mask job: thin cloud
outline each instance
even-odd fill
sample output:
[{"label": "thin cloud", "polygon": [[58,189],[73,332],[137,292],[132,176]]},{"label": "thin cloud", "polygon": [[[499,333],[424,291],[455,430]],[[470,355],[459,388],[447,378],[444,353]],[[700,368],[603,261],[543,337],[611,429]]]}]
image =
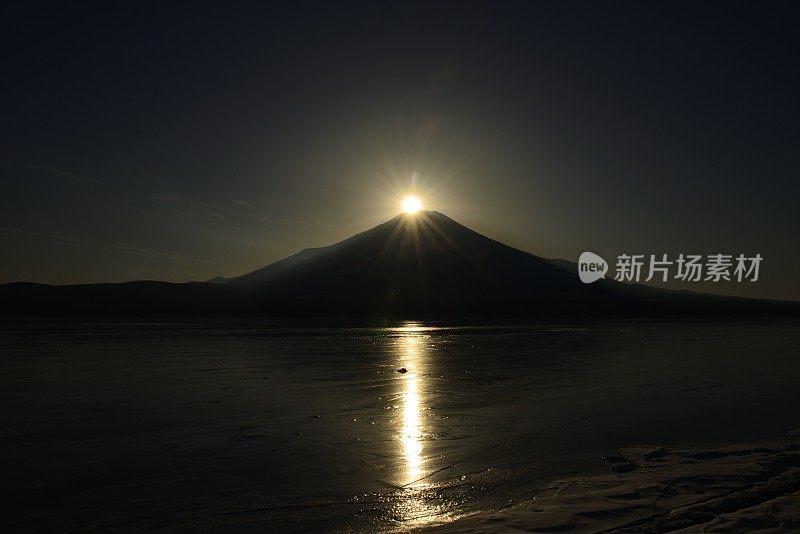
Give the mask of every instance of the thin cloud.
[{"label": "thin cloud", "polygon": [[69,178],[81,181],[97,183],[98,180],[66,170],[33,164],[25,164],[25,167],[35,171]]},{"label": "thin cloud", "polygon": [[187,261],[199,262],[220,265],[220,262],[199,258],[190,257],[172,253],[148,249],[118,245],[111,243],[105,243],[52,234],[36,232],[11,228],[6,228],[5,231],[38,237],[54,239],[62,241],[106,248],[128,252],[157,256]]}]

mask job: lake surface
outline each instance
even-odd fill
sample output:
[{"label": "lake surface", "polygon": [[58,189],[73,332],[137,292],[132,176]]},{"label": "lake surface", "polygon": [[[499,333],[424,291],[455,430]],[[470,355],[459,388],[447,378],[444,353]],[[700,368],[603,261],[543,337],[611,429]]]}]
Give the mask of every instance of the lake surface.
[{"label": "lake surface", "polygon": [[619,447],[643,443],[692,446],[761,439],[799,428],[800,325],[797,321],[705,323],[611,323],[564,325],[464,327],[407,322],[376,328],[291,328],[256,322],[89,323],[44,321],[0,323],[0,367],[2,419],[1,442],[5,522],[15,531],[148,530],[186,528],[265,531],[396,531],[451,521],[468,514],[502,508],[531,497],[552,477],[607,468],[600,458]]}]

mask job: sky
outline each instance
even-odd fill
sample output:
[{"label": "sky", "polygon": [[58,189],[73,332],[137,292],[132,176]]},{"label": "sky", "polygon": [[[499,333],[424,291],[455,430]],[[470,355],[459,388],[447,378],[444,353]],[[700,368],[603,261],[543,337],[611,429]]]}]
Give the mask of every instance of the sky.
[{"label": "sky", "polygon": [[0,282],[85,283],[151,279],[182,281],[243,274],[303,249],[334,243],[397,215],[402,197],[413,190],[427,208],[440,211],[483,234],[540,256],[573,260],[588,249],[613,262],[618,254],[759,253],[764,258],[758,283],[671,285],[678,288],[757,297],[800,300],[800,210],[800,103],[800,9],[789,2],[652,3],[638,2],[371,2],[199,3],[11,3],[0,8],[3,78],[0,93]]}]

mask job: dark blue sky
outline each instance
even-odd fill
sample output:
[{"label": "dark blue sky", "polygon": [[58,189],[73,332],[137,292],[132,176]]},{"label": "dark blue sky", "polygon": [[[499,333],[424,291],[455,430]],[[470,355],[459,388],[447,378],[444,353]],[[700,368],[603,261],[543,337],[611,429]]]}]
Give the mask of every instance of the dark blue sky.
[{"label": "dark blue sky", "polygon": [[140,279],[189,280],[244,273],[304,248],[332,243],[393,217],[414,173],[425,208],[436,209],[482,233],[538,255],[574,259],[585,249],[612,258],[621,253],[762,253],[762,281],[703,288],[725,293],[800,299],[797,197],[800,193],[799,12],[791,3],[495,2],[196,3],[132,2],[49,6],[21,4],[1,7],[3,68],[0,155],[0,282],[18,280],[62,283]]}]

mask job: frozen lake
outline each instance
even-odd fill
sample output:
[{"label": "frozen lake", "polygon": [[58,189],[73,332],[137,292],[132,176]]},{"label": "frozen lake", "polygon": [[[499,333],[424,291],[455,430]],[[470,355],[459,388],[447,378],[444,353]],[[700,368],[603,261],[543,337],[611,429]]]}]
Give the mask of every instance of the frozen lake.
[{"label": "frozen lake", "polygon": [[764,438],[800,428],[798,409],[800,325],[797,321],[705,323],[612,323],[567,325],[464,327],[407,322],[376,328],[290,328],[255,322],[92,323],[41,321],[0,323],[3,497],[11,530],[172,529],[179,527],[228,530],[392,531],[450,521],[467,514],[501,508],[529,497],[553,476],[607,468],[599,457],[623,446],[642,443],[689,446]]}]

